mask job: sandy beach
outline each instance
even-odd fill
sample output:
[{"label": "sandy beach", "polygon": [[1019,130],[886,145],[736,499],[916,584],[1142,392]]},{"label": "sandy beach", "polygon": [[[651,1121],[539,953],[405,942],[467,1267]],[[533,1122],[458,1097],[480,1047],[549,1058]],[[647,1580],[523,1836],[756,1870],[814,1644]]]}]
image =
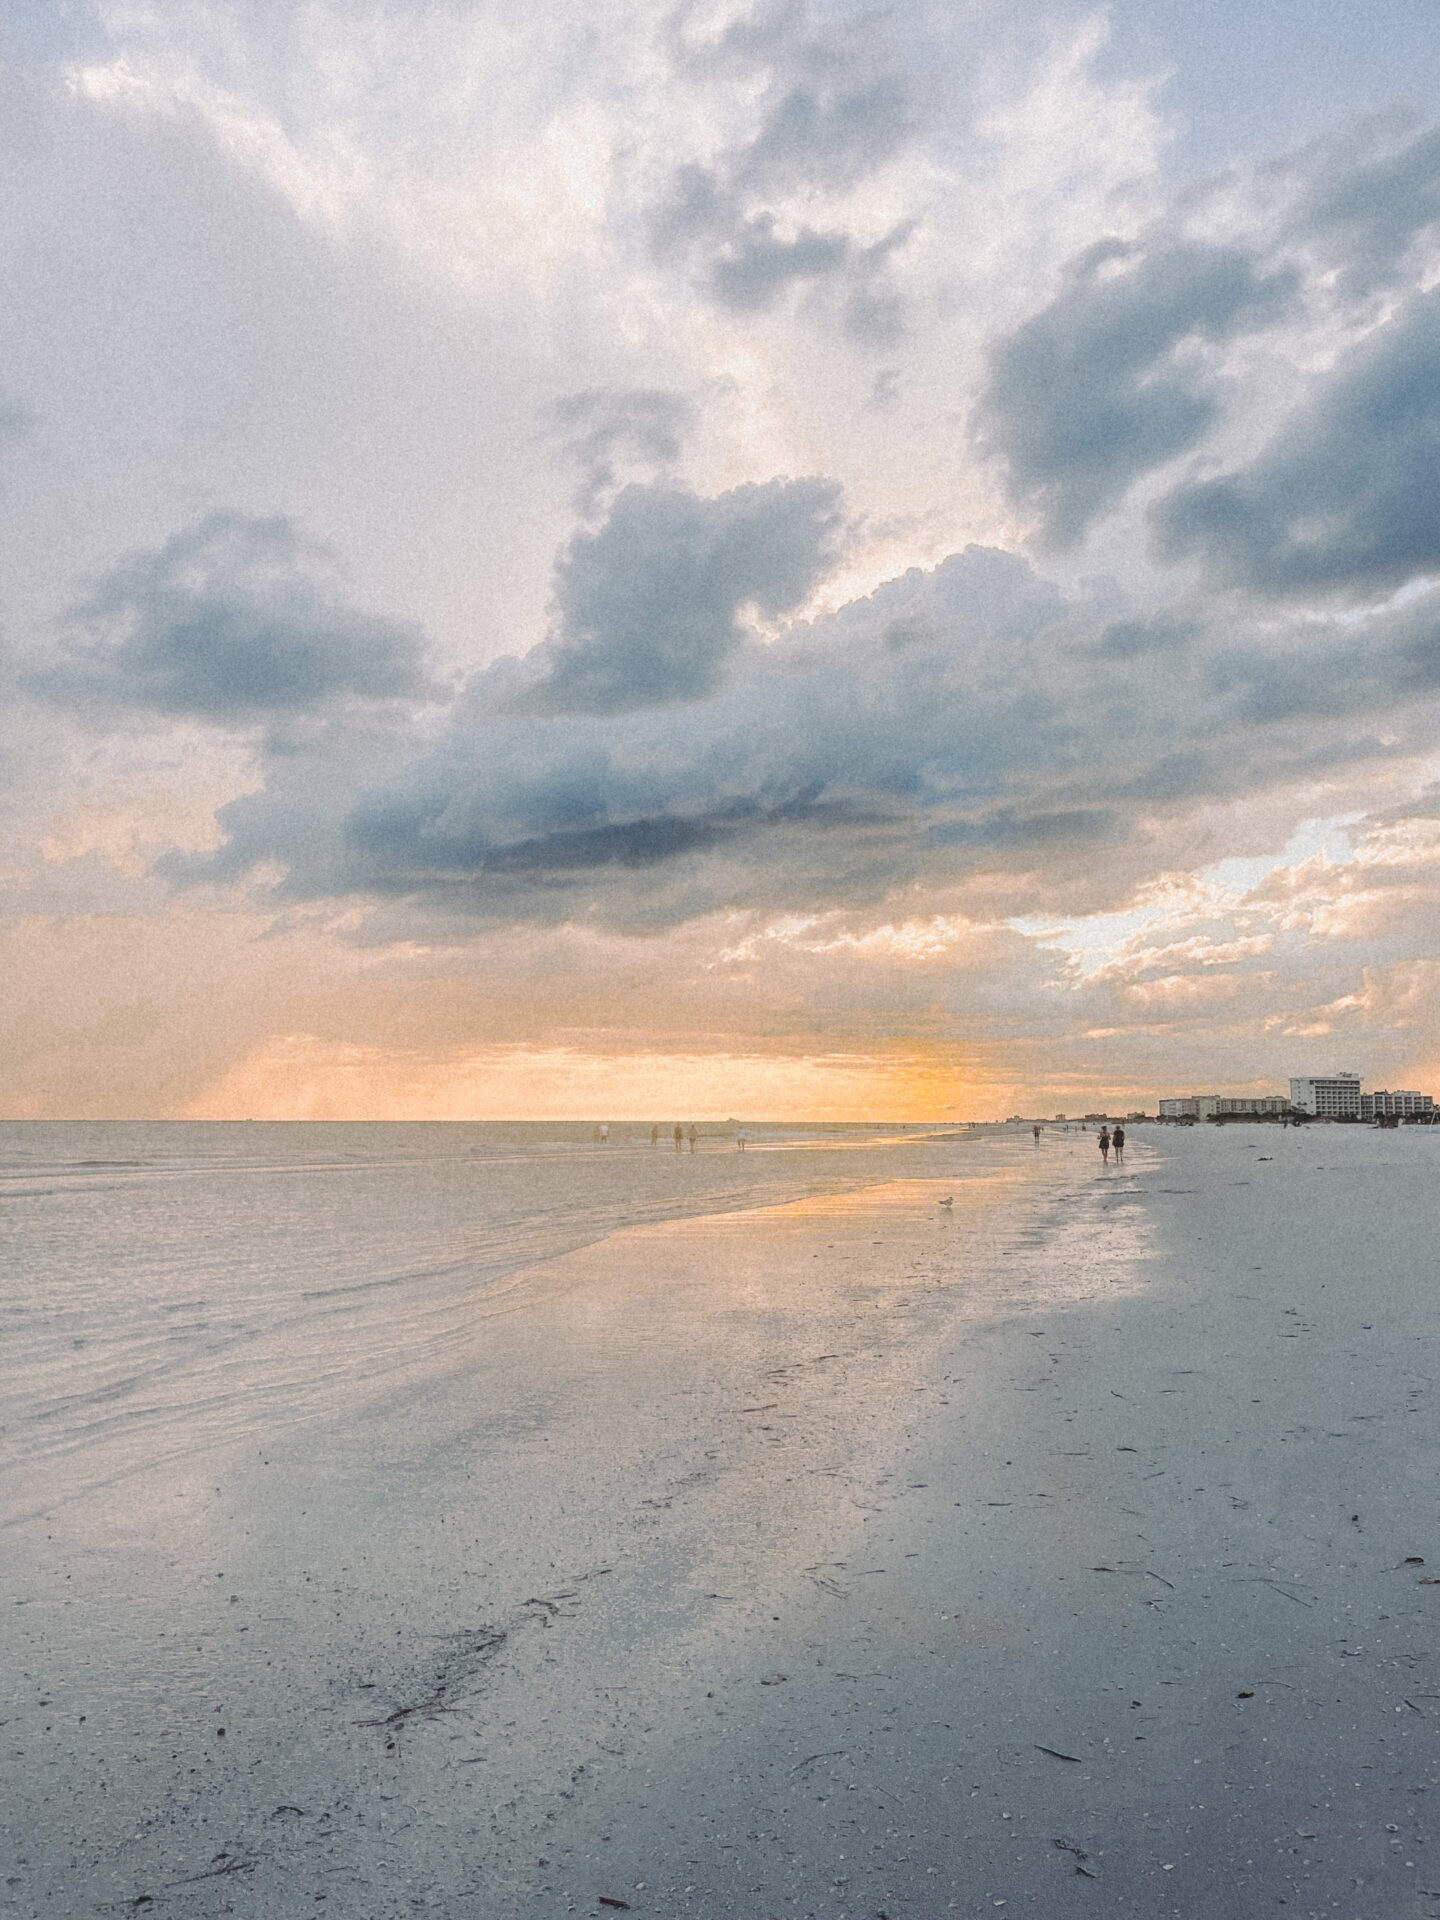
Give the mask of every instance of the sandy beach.
[{"label": "sandy beach", "polygon": [[538,1268],[489,1306],[443,1381],[391,1386],[358,1422],[258,1436],[58,1505],[8,1528],[7,1910],[18,1915],[486,1916],[530,1920],[566,1913],[740,1916],[1175,1915],[1204,1920],[1269,1912],[1375,1920],[1440,1913],[1432,1806],[1440,1781],[1435,1260],[1439,1143],[1414,1130],[1135,1129],[1126,1168],[1100,1168],[1093,1135],[1047,1133],[1030,1161],[972,1167],[965,1181],[898,1180],[856,1195],[629,1229]]}]

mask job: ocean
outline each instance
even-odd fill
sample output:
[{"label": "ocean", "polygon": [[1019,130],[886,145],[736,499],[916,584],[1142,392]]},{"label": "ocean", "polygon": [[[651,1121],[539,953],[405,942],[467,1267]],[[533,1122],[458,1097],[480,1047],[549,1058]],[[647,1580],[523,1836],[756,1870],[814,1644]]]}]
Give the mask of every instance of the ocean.
[{"label": "ocean", "polygon": [[697,1152],[674,1153],[668,1123],[652,1149],[649,1127],[619,1125],[597,1146],[591,1124],[0,1122],[0,1243],[6,1335],[0,1355],[7,1447],[0,1492],[0,1525],[167,1459],[351,1411],[397,1378],[447,1366],[456,1342],[500,1303],[523,1309],[523,1276],[544,1262],[630,1225],[846,1193],[900,1177],[961,1179],[989,1172],[1013,1140],[980,1135],[961,1147],[956,1129],[838,1126],[752,1128],[743,1154],[731,1133],[702,1133]]},{"label": "ocean", "polygon": [[[602,1817],[601,1779],[643,1808],[690,1750],[693,1716],[747,1739],[760,1724],[723,1706],[730,1688],[766,1701],[813,1662],[811,1604],[834,1605],[849,1563],[871,1583],[894,1564],[894,1503],[929,1498],[909,1460],[925,1421],[950,1414],[951,1374],[986,1318],[1115,1287],[1131,1258],[1126,1194],[1095,1180],[1093,1145],[1008,1130],[750,1126],[747,1147],[712,1129],[692,1156],[636,1127],[477,1125],[9,1123],[0,1127],[0,1269],[4,1276],[5,1459],[0,1468],[0,1644],[8,1765],[0,1835],[16,1920],[95,1912],[384,1920],[483,1912],[523,1920],[591,1909],[592,1866],[552,1882],[556,1853],[586,1852],[570,1821]],[[838,1744],[827,1724],[785,1734],[783,1767]],[[877,1665],[857,1644],[847,1674]]]}]

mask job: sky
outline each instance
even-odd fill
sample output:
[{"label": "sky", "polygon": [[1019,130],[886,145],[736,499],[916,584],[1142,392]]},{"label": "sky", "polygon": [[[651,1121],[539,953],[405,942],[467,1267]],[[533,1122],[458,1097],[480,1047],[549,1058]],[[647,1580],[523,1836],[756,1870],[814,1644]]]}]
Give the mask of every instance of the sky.
[{"label": "sky", "polygon": [[1271,0],[851,4],[841,0],[11,0],[0,27],[0,1118],[943,1119],[1149,1106],[1170,1092],[1282,1090],[1289,1076],[1350,1069],[1371,1085],[1440,1091],[1440,131],[1440,24],[1432,0]]}]

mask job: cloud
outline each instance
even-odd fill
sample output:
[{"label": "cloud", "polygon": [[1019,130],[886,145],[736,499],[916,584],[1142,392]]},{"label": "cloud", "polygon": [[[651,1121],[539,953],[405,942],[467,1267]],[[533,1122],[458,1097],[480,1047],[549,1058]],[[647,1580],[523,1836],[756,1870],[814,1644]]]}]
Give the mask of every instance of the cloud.
[{"label": "cloud", "polygon": [[413,626],[356,612],[345,604],[325,575],[324,551],[304,541],[289,520],[218,512],[172,537],[160,550],[140,553],[107,574],[69,615],[59,662],[29,677],[30,691],[98,718],[125,710],[239,726],[309,714],[350,699],[371,702],[430,697],[435,691],[424,671],[422,638]]},{"label": "cloud", "polygon": [[1352,595],[1386,594],[1415,576],[1440,569],[1440,291],[1420,296],[1347,357],[1253,463],[1235,474],[1180,485],[1152,511],[1157,550],[1167,562],[1197,558],[1209,580],[1273,596],[1341,592]]},{"label": "cloud", "polygon": [[24,438],[34,427],[36,418],[33,410],[20,401],[7,398],[0,392],[0,447]]},{"label": "cloud", "polygon": [[791,237],[780,237],[775,216],[765,212],[732,223],[710,271],[709,284],[718,301],[738,312],[769,309],[793,281],[820,279],[834,274],[847,263],[852,248],[847,235],[817,231],[806,224],[797,228]]},{"label": "cloud", "polygon": [[550,420],[567,453],[580,467],[581,482],[575,498],[576,510],[589,519],[619,486],[621,471],[639,466],[649,477],[674,465],[696,420],[696,406],[682,394],[657,389],[613,390],[594,389],[560,397],[550,409]]},{"label": "cloud", "polygon": [[1349,296],[1362,296],[1392,280],[1419,237],[1440,222],[1440,130],[1429,129],[1396,151],[1358,160],[1348,144],[1318,173],[1289,229],[1293,237],[1317,241],[1342,260],[1341,285]]},{"label": "cloud", "polygon": [[[971,844],[1056,839],[1054,810],[994,805],[1008,765],[1043,740],[1060,710],[1035,682],[1034,642],[1065,612],[1052,589],[1016,558],[972,549],[931,576],[911,575],[862,605],[766,646],[732,633],[738,599],[765,591],[772,604],[803,592],[815,531],[834,511],[828,484],[799,481],[702,500],[663,489],[628,489],[600,535],[584,537],[572,605],[605,609],[608,626],[591,634],[598,654],[535,683],[531,660],[503,663],[477,677],[440,743],[429,750],[335,741],[271,761],[265,789],[222,810],[228,845],[218,854],[171,864],[177,878],[232,879],[265,862],[283,865],[290,898],[349,893],[428,900],[443,910],[483,919],[581,916],[673,922],[736,898],[816,897],[828,884],[873,893],[926,865],[954,863],[930,831],[940,820],[954,834],[965,816]],[[686,627],[714,691],[687,704],[641,704],[636,690],[656,687],[651,631],[634,611],[687,609],[692,581],[707,622]],[[806,533],[798,568],[794,540],[774,541],[788,514]],[[898,621],[922,636],[899,650],[886,641]],[[690,542],[679,576],[671,565],[676,538]],[[561,697],[571,687],[596,699],[589,709]],[[678,655],[688,684],[697,670]]]},{"label": "cloud", "polygon": [[1279,319],[1293,303],[1298,281],[1290,270],[1265,273],[1251,254],[1241,248],[1161,240],[1146,248],[1116,239],[1098,242],[1071,264],[1062,294],[992,349],[989,378],[974,417],[977,441],[1006,462],[1010,499],[1038,516],[1043,543],[1059,549],[1078,543],[1096,517],[1115,506],[1138,477],[1194,446],[1218,415],[1213,377],[1202,349]]},{"label": "cloud", "polygon": [[1203,630],[1199,621],[1165,613],[1145,618],[1127,618],[1109,623],[1099,637],[1098,648],[1101,653],[1120,660],[1148,654],[1182,649],[1200,636]]},{"label": "cloud", "polygon": [[[593,603],[576,586],[574,605],[619,605],[613,630],[592,630],[597,656],[567,669],[591,704],[564,697],[552,647],[479,673],[432,742],[399,719],[357,736],[344,721],[322,740],[270,759],[265,786],[220,810],[225,847],[167,863],[177,882],[237,881],[256,869],[279,875],[278,897],[299,903],[344,896],[373,903],[372,937],[410,937],[405,929],[566,922],[650,931],[723,910],[806,912],[870,908],[919,888],[983,885],[1000,898],[1067,900],[1081,913],[1123,896],[1193,834],[1197,808],[1247,805],[1321,779],[1334,784],[1429,749],[1440,688],[1440,615],[1435,596],[1352,623],[1206,621],[1196,612],[1125,610],[1114,588],[1063,590],[1017,556],[975,547],[765,644],[730,632],[738,593],[723,535],[760,504],[749,489],[708,502],[667,489],[629,489],[602,533],[586,536],[579,584],[602,583]],[[657,604],[649,557],[674,553],[676,515],[704,556],[727,552],[699,650],[710,678],[702,695],[641,701],[670,667],[625,647],[650,631],[632,609]]]},{"label": "cloud", "polygon": [[728,187],[714,169],[692,163],[678,168],[653,223],[655,252],[661,260],[681,255],[701,259],[702,284],[719,304],[739,313],[770,310],[795,282],[833,277],[847,265],[853,254],[852,238],[842,230],[820,231],[804,220],[786,219],[767,207],[747,212],[745,195]]},{"label": "cloud", "polygon": [[827,91],[814,84],[792,86],[770,111],[755,139],[734,160],[731,176],[739,187],[769,193],[824,188],[835,192],[849,187],[891,157],[913,128],[914,112],[905,87],[893,76]]},{"label": "cloud", "polygon": [[658,259],[687,259],[713,301],[737,314],[771,311],[796,284],[835,281],[846,286],[845,325],[854,337],[881,342],[895,339],[900,327],[900,301],[892,289],[875,287],[890,257],[914,232],[914,220],[892,221],[880,235],[850,202],[858,189],[901,151],[918,127],[908,84],[896,73],[860,76],[840,37],[806,37],[793,19],[744,38],[727,37],[725,52],[767,79],[758,127],[706,161],[689,161],[674,170],[651,215],[652,245]]},{"label": "cloud", "polygon": [[[914,573],[839,614],[792,630],[774,644],[736,643],[724,681],[692,704],[542,712],[522,698],[528,662],[504,664],[478,677],[442,742],[356,794],[339,819],[334,769],[292,754],[274,763],[266,789],[222,810],[228,841],[221,853],[172,864],[177,878],[228,879],[267,862],[287,869],[281,893],[296,900],[346,894],[417,903],[417,910],[479,921],[580,918],[633,926],[672,924],[731,904],[811,906],[880,899],[918,877],[949,878],[987,864],[1073,866],[1078,853],[1123,840],[1128,826],[1093,770],[1107,756],[1144,751],[1134,732],[1142,669],[1118,701],[1111,686],[1092,699],[1094,616],[1070,604],[1017,557],[973,547],[929,575]],[[741,489],[741,503],[775,519],[774,503]],[[727,586],[712,633],[730,616],[732,587]],[[674,496],[640,495],[664,517]],[[737,510],[733,495],[706,506]]]},{"label": "cloud", "polygon": [[631,485],[621,492],[602,528],[574,536],[557,567],[558,630],[540,656],[546,672],[523,696],[525,706],[538,711],[607,713],[704,696],[713,691],[742,637],[741,614],[748,605],[772,619],[794,611],[834,563],[841,524],[839,486],[826,479],[808,479],[744,486],[708,500],[680,487]]}]

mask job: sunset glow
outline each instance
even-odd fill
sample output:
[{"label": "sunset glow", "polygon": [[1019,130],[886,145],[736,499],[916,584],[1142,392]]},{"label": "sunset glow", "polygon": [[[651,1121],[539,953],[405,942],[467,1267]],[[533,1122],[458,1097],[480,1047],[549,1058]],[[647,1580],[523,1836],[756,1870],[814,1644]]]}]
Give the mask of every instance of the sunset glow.
[{"label": "sunset glow", "polygon": [[1433,14],[1400,0],[1348,15],[1219,5],[1198,25],[1170,0],[870,12],[843,4],[380,5],[268,11],[226,0],[157,8],[25,5],[0,30],[7,261],[0,385],[0,671],[4,694],[0,932],[7,1005],[3,1116],[977,1118],[1153,1099],[1172,1087],[1253,1090],[1340,1065],[1383,1085],[1421,1085],[1440,1059],[1440,459],[1440,136],[1426,121],[1440,78]]}]

